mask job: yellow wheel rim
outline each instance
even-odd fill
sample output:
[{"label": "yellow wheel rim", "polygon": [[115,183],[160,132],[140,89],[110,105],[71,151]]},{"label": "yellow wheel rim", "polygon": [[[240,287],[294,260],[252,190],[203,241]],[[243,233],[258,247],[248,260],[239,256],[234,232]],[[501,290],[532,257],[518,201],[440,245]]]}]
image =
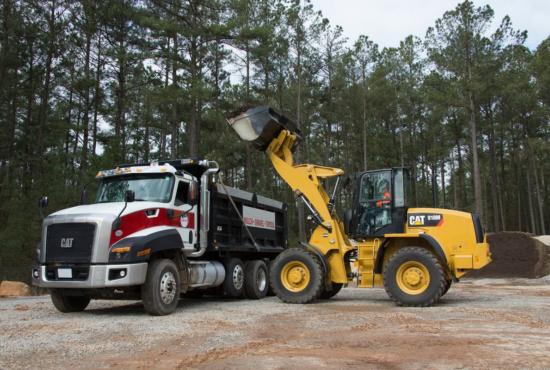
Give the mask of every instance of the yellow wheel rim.
[{"label": "yellow wheel rim", "polygon": [[304,290],[309,284],[311,278],[309,269],[303,262],[299,261],[291,261],[285,264],[280,274],[280,278],[283,285],[286,289],[292,292],[300,292]]},{"label": "yellow wheel rim", "polygon": [[396,273],[396,281],[399,288],[404,292],[411,295],[417,295],[426,291],[430,282],[430,275],[426,266],[418,261],[408,261],[400,265]]}]

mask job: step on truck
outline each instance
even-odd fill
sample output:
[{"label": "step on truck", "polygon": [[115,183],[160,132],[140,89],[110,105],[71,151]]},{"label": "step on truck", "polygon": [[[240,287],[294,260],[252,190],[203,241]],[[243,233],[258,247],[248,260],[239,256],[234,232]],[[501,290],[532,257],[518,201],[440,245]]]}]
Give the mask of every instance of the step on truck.
[{"label": "step on truck", "polygon": [[[175,311],[180,295],[196,297],[212,292],[231,297],[264,298],[269,291],[268,264],[287,247],[287,208],[284,203],[259,195],[224,185],[220,180],[215,180],[219,167],[215,161],[183,159],[122,166],[99,172],[96,176],[99,182],[94,204],[86,204],[86,190],[82,195],[82,205],[58,211],[47,216],[43,221],[41,241],[37,249],[38,264],[32,270],[33,285],[49,289],[54,306],[61,312],[83,311],[92,299],[141,299],[146,311],[154,315],[165,315]],[[41,208],[47,207],[47,197],[40,199]]]}]

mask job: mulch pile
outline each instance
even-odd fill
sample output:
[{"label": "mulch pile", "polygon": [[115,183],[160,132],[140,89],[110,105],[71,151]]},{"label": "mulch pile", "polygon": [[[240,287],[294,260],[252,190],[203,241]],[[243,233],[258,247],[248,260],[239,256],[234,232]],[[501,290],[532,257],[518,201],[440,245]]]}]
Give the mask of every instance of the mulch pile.
[{"label": "mulch pile", "polygon": [[507,278],[511,277],[522,278],[538,278],[550,274],[550,246],[544,244],[540,241],[530,236],[530,234],[518,232],[502,232],[489,234],[487,236],[492,255],[492,262],[482,269],[470,272],[467,276],[477,278]]}]

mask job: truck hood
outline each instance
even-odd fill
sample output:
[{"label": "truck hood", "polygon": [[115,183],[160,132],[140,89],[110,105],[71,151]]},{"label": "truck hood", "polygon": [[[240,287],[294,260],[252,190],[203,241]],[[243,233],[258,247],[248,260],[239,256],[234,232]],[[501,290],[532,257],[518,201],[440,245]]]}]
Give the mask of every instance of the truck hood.
[{"label": "truck hood", "polygon": [[[49,216],[58,216],[90,214],[98,215],[99,214],[112,215],[116,217],[124,207],[124,202],[110,202],[108,203],[99,203],[86,205],[82,205],[64,209],[51,214]],[[170,203],[164,203],[140,201],[137,201],[126,204],[128,205],[121,216],[141,210],[159,208],[167,208]]]}]

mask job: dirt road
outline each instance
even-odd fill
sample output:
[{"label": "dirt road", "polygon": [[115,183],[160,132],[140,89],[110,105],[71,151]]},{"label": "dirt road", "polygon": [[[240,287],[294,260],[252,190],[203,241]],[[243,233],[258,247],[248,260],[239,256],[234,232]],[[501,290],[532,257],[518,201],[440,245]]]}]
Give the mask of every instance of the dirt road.
[{"label": "dirt road", "polygon": [[345,289],[332,300],[308,305],[287,305],[272,297],[260,301],[228,300],[217,298],[182,300],[176,314],[164,317],[151,317],[144,313],[140,304],[132,302],[94,301],[84,313],[59,314],[46,297],[0,299],[0,369],[70,368],[75,369],[118,368],[162,369],[179,368],[224,368],[265,369],[299,367],[304,368],[340,368],[349,367],[454,369],[461,368],[550,368],[550,278],[534,280],[472,280],[455,284],[439,305],[431,308],[401,308],[393,306],[382,289]]}]

